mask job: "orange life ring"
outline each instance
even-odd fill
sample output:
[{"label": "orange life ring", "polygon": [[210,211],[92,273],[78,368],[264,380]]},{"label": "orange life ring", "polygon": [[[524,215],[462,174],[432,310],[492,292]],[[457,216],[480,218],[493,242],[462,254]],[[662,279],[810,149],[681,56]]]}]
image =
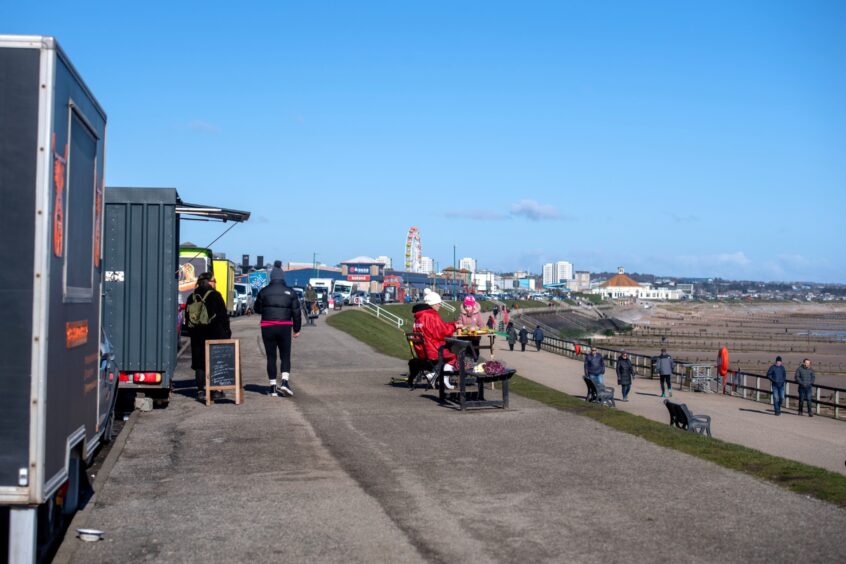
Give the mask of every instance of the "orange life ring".
[{"label": "orange life ring", "polygon": [[728,351],[726,347],[722,347],[719,351],[718,356],[718,367],[719,375],[723,377],[727,376],[729,362]]},{"label": "orange life ring", "polygon": [[580,354],[581,350],[581,348],[579,344],[575,344],[574,346],[575,354],[578,355]]}]

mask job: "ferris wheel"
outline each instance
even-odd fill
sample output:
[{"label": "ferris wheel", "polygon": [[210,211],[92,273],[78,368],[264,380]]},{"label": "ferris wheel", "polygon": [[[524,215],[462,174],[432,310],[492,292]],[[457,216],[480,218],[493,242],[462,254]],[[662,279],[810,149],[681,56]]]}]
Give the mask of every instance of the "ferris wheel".
[{"label": "ferris wheel", "polygon": [[408,230],[405,248],[405,270],[411,272],[420,272],[422,269],[422,247],[420,233],[417,227],[413,226]]}]

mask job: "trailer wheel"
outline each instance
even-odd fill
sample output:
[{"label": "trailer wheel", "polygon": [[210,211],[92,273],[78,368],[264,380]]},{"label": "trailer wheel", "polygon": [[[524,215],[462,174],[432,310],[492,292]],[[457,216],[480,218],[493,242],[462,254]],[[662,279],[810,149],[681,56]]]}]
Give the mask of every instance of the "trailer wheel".
[{"label": "trailer wheel", "polygon": [[172,386],[166,389],[157,391],[153,394],[147,393],[152,397],[154,406],[160,408],[168,408],[171,397],[172,390]]}]

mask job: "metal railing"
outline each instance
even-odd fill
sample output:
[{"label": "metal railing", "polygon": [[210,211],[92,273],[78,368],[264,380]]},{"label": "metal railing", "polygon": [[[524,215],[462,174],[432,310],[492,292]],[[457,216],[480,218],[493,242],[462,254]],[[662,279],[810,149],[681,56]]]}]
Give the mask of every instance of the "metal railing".
[{"label": "metal railing", "polygon": [[405,320],[383,308],[368,302],[361,304],[361,309],[369,313],[375,317],[396,328],[401,329],[405,323]]},{"label": "metal railing", "polygon": [[[772,391],[769,385],[769,380],[763,375],[731,370],[725,380],[719,376],[712,376],[719,384],[715,390],[723,394],[748,400],[772,404]],[[839,419],[846,410],[846,389],[816,384],[811,387],[815,414]],[[551,337],[545,337],[541,349],[570,358],[575,359],[593,346],[588,343]],[[694,386],[694,376],[690,368],[696,364],[673,359],[673,379],[682,391],[686,385],[692,390]],[[627,352],[636,374],[641,377],[654,378],[653,356]],[[593,345],[603,356],[609,368],[615,368],[619,356],[624,351]],[[791,400],[799,401],[798,394],[790,395],[791,382],[785,382],[785,407],[789,407]],[[576,345],[580,346],[580,353],[576,354]],[[762,388],[762,380],[766,382],[766,388]],[[755,385],[750,385],[753,378]]]}]

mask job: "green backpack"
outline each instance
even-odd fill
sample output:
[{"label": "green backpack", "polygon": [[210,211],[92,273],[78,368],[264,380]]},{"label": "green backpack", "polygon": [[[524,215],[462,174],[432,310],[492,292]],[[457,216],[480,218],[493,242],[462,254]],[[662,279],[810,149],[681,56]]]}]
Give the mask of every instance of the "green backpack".
[{"label": "green backpack", "polygon": [[212,290],[208,290],[201,298],[196,292],[191,294],[189,303],[186,308],[187,316],[187,326],[190,328],[209,325],[215,316],[210,316],[205,303],[206,299]]}]

